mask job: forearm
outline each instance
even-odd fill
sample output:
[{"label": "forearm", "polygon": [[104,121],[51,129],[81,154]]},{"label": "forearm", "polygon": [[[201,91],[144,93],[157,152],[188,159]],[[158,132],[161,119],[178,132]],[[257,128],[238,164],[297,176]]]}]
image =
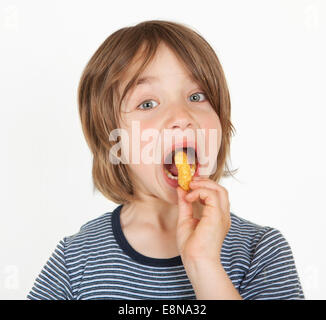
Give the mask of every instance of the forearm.
[{"label": "forearm", "polygon": [[199,262],[193,262],[187,263],[187,266],[185,268],[188,276],[191,282],[198,300],[242,300],[242,298],[238,292],[235,288],[232,282],[225,271],[221,263],[217,262],[207,262],[201,261]]}]

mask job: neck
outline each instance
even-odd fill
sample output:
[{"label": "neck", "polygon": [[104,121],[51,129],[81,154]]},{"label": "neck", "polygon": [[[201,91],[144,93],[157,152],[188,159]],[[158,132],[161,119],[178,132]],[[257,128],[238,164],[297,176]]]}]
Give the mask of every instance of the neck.
[{"label": "neck", "polygon": [[[121,218],[121,223],[124,225],[134,224],[145,225],[150,225],[159,231],[166,232],[175,232],[177,224],[178,214],[178,205],[165,202],[160,199],[156,198],[147,198],[149,199],[138,200],[130,202],[124,205],[122,209],[120,214]],[[201,217],[204,206],[198,202],[192,203],[193,213],[193,217],[200,219]]]}]

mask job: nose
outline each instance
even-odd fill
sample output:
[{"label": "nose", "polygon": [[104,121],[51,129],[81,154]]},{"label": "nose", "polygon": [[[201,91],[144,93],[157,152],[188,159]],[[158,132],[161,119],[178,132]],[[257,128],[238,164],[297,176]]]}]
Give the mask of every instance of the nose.
[{"label": "nose", "polygon": [[170,129],[175,129],[180,128],[178,129],[184,130],[190,128],[194,128],[193,118],[188,110],[189,106],[183,104],[179,105],[170,106],[169,110],[167,111],[170,113],[169,122],[167,127]]}]

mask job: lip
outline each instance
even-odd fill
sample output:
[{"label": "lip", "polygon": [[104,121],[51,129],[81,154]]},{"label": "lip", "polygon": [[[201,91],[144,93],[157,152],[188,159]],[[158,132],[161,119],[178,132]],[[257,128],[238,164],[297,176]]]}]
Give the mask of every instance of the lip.
[{"label": "lip", "polygon": [[[162,173],[164,177],[164,178],[168,185],[175,189],[178,187],[178,180],[172,179],[167,176],[164,170],[164,165],[160,167],[162,167]],[[200,165],[201,164],[197,163],[196,168],[196,170],[192,178],[196,176],[199,176],[199,169]]]},{"label": "lip", "polygon": [[[183,141],[182,142],[174,143],[168,148],[164,151],[163,159],[163,163],[161,167],[162,169],[162,173],[164,177],[164,179],[170,187],[171,186],[175,190],[178,186],[178,180],[172,179],[167,176],[164,169],[165,168],[164,164],[170,164],[173,162],[166,161],[171,152],[177,149],[178,148],[190,147],[194,149],[196,154],[197,154],[196,169],[195,173],[194,173],[193,177],[198,176],[199,176],[199,169],[200,165],[198,157],[197,147],[197,143],[193,140],[189,141],[184,137]],[[171,159],[172,161],[172,156]]]}]

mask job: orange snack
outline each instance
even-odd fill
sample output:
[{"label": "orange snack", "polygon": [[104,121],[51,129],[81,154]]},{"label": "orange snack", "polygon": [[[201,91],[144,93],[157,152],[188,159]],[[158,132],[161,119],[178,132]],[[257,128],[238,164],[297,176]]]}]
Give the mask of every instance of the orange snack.
[{"label": "orange snack", "polygon": [[178,183],[180,187],[186,191],[189,191],[190,187],[189,188],[189,184],[196,169],[196,164],[195,164],[191,167],[188,162],[187,158],[187,154],[183,151],[182,150],[175,153],[174,161],[175,159],[175,164],[178,170]]}]

